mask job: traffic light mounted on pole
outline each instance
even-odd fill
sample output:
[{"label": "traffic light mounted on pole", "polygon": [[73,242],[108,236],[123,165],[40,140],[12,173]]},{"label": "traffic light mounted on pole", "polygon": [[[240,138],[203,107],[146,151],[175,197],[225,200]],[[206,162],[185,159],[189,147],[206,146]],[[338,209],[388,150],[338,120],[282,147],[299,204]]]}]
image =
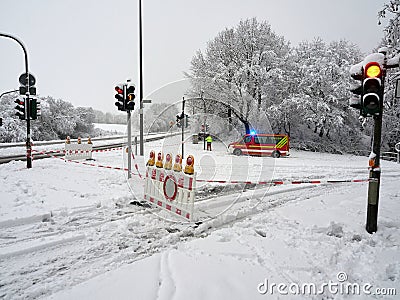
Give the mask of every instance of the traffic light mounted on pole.
[{"label": "traffic light mounted on pole", "polygon": [[357,86],[353,86],[350,90],[354,95],[349,102],[350,106],[360,110],[360,114],[364,117],[373,116],[374,124],[373,143],[369,163],[369,181],[368,188],[367,209],[366,230],[369,234],[377,231],[379,198],[381,175],[380,157],[381,151],[381,140],[384,92],[384,83],[387,69],[400,67],[400,54],[388,60],[386,56],[388,51],[386,47],[378,49],[378,53],[370,54],[361,62],[352,66],[350,72],[351,77],[357,81],[362,81]]},{"label": "traffic light mounted on pole", "polygon": [[381,65],[377,62],[370,62],[366,64],[364,69],[362,89],[362,110],[365,115],[370,116],[376,115],[382,113],[383,105],[383,80],[382,75],[383,73]]},{"label": "traffic light mounted on pole", "polygon": [[176,115],[176,124],[178,128],[180,128],[184,127],[184,116],[183,114],[180,114]]},{"label": "traffic light mounted on pole", "polygon": [[29,105],[30,111],[30,116],[31,120],[36,120],[40,115],[41,117],[41,110],[40,101],[36,100],[38,99],[31,98],[30,101],[30,107]]},{"label": "traffic light mounted on pole", "polygon": [[189,121],[190,121],[190,117],[186,114],[185,115],[184,122],[185,120],[184,125],[185,123],[185,128],[188,128],[190,124]]},{"label": "traffic light mounted on pole", "polygon": [[25,120],[27,115],[26,110],[26,100],[24,99],[17,99],[14,101],[17,105],[15,106],[16,112],[16,114],[14,114],[20,118],[18,119]]},{"label": "traffic light mounted on pole", "polygon": [[115,104],[118,108],[118,110],[122,111],[126,111],[125,103],[126,87],[125,85],[118,85],[116,86],[115,87],[115,91],[117,92],[115,95],[116,100],[117,98],[117,102],[115,102]]},{"label": "traffic light mounted on pole", "polygon": [[125,105],[126,109],[131,111],[134,110],[135,104],[134,100],[135,98],[135,93],[134,95],[135,90],[135,86],[133,85],[129,85],[127,86],[127,90],[126,92],[127,96],[125,100]]},{"label": "traffic light mounted on pole", "polygon": [[359,110],[361,115],[363,115],[362,110],[362,99],[363,87],[362,89],[363,76],[360,74],[351,74],[351,77],[358,83],[356,83],[352,86],[350,90],[353,94],[351,98],[349,99],[349,103],[350,107],[354,108]]}]

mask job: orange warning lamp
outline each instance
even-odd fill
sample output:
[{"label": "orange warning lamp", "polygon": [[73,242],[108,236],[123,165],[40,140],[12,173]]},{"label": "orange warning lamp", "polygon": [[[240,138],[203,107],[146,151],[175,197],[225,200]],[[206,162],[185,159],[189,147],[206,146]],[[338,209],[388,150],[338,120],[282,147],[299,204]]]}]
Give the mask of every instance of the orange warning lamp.
[{"label": "orange warning lamp", "polygon": [[173,169],[172,168],[172,156],[169,152],[166,156],[166,160],[164,164],[164,169],[169,170]]},{"label": "orange warning lamp", "polygon": [[370,158],[369,161],[369,167],[374,168],[376,167],[375,162],[375,158]]},{"label": "orange warning lamp", "polygon": [[158,168],[162,168],[163,166],[163,156],[162,152],[159,152],[157,158],[156,167]]},{"label": "orange warning lamp", "polygon": [[81,144],[82,140],[81,142],[81,137],[78,137],[77,142],[79,144]]},{"label": "orange warning lamp", "polygon": [[146,165],[149,166],[154,166],[155,162],[155,152],[153,151],[151,151],[150,154],[149,160],[148,160]]},{"label": "orange warning lamp", "polygon": [[65,143],[68,144],[70,144],[71,143],[70,138],[70,136],[67,136],[66,139]]},{"label": "orange warning lamp", "polygon": [[190,155],[187,157],[186,164],[184,171],[185,174],[192,175],[194,174],[194,157],[191,155]]},{"label": "orange warning lamp", "polygon": [[177,172],[181,172],[182,170],[182,158],[180,154],[178,154],[177,156],[176,154],[175,162],[173,168],[173,170]]},{"label": "orange warning lamp", "polygon": [[92,142],[90,137],[89,135],[87,143],[90,144],[92,144]]}]

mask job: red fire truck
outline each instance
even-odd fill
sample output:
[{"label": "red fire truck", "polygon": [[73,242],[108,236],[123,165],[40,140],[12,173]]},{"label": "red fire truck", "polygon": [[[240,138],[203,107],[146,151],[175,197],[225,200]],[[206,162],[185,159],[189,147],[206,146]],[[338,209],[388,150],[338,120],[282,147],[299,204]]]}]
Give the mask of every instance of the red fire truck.
[{"label": "red fire truck", "polygon": [[289,136],[281,134],[261,134],[253,133],[244,135],[238,142],[236,142],[229,144],[228,149],[229,152],[235,155],[248,155],[267,156],[271,156],[275,158],[279,158],[281,156],[289,156]]}]

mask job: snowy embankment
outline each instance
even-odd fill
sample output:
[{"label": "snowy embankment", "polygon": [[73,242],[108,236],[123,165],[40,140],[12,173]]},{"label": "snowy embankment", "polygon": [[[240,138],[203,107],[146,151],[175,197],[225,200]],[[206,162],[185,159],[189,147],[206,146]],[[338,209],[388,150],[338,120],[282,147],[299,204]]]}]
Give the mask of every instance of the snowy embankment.
[{"label": "snowy embankment", "polygon": [[[130,203],[143,194],[143,182],[136,175],[127,183],[124,171],[100,168],[66,162],[55,158],[35,161],[32,169],[25,169],[25,162],[16,162],[0,165],[2,194],[0,204],[0,297],[7,299],[31,298],[74,299],[287,299],[310,298],[310,294],[316,299],[365,299],[367,292],[376,293],[378,288],[395,289],[400,293],[400,198],[399,181],[400,165],[383,161],[378,232],[372,235],[365,232],[367,183],[321,184],[290,185],[289,181],[305,179],[362,179],[368,177],[367,158],[292,151],[291,157],[279,159],[229,156],[222,145],[215,143],[213,152],[202,151],[202,145],[186,144],[185,154],[194,154],[198,178],[208,180],[258,180],[283,179],[287,184],[277,187],[263,187],[242,191],[217,183],[198,183],[199,198],[194,210],[204,223],[199,225],[171,222],[164,219],[165,213],[153,208],[139,207]],[[121,151],[96,153],[94,163],[116,167],[127,167]],[[152,150],[176,153],[180,146],[173,138],[146,144],[145,154]],[[348,284],[361,287],[360,296],[349,296],[342,291],[328,290],[324,283],[341,288]],[[315,295],[300,290],[306,284],[316,287]],[[144,173],[144,158],[138,158],[139,170]],[[395,295],[384,299],[396,299]]]}]

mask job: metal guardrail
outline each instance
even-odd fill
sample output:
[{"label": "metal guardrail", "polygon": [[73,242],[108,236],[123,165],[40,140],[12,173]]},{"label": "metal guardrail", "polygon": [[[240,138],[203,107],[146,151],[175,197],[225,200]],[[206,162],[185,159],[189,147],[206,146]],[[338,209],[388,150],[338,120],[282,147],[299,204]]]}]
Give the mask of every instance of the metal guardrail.
[{"label": "metal guardrail", "polygon": [[[51,141],[33,141],[34,146],[42,146],[51,145],[64,144],[66,140],[53,140]],[[116,136],[100,137],[96,137],[90,139],[93,141],[100,141],[113,140],[127,138],[127,135],[117,135]],[[21,147],[25,147],[26,143],[24,142],[19,142],[15,143],[0,143],[0,149],[3,148]],[[158,132],[156,133],[150,133],[147,135],[168,134],[165,132]],[[71,139],[71,142],[77,142],[77,139]],[[138,135],[136,134],[131,136],[134,137]]]},{"label": "metal guardrail", "polygon": [[[26,157],[25,153],[20,155],[16,155],[0,156],[0,164],[7,163],[14,160],[18,160],[25,161]],[[149,142],[159,140],[172,135],[180,135],[180,132],[175,133],[152,133],[155,135],[162,134],[161,136],[149,137],[145,137],[144,142]],[[93,150],[101,150],[122,147],[126,143],[120,142],[121,143],[116,143],[105,145],[97,146],[93,146]],[[35,146],[51,145],[58,144],[64,144],[66,141],[56,141],[56,143],[52,142],[45,142],[45,144],[38,145],[40,144],[35,142]],[[35,154],[35,160],[40,159],[48,158],[49,156],[45,154]],[[44,153],[50,154],[53,156],[64,156],[64,153],[55,153],[44,151]],[[112,138],[99,138],[96,140],[101,141],[110,139]],[[118,136],[119,139],[127,137],[125,136]],[[20,147],[21,146],[25,146],[25,143],[21,143]],[[117,139],[116,137],[111,139]],[[96,139],[92,139],[93,142]]]},{"label": "metal guardrail", "polygon": [[395,162],[400,163],[400,152],[384,152],[382,153],[381,154],[381,159],[382,159],[393,161],[397,161]]}]

